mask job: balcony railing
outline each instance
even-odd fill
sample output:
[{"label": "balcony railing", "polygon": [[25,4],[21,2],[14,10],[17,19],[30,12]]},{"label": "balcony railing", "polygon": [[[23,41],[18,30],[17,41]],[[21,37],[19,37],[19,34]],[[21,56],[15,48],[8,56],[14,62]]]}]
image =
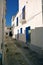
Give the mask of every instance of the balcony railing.
[{"label": "balcony railing", "polygon": [[27,23],[26,22],[26,20],[25,19],[21,19],[20,23],[23,24]]}]

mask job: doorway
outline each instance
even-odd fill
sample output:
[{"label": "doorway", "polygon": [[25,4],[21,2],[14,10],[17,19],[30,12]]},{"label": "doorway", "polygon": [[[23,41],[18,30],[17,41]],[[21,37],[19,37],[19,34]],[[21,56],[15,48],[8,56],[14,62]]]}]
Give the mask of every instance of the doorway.
[{"label": "doorway", "polygon": [[29,42],[30,44],[31,40],[31,37],[30,26],[28,27],[26,27],[26,42]]},{"label": "doorway", "polygon": [[10,37],[12,37],[12,31],[10,31],[9,34]]}]

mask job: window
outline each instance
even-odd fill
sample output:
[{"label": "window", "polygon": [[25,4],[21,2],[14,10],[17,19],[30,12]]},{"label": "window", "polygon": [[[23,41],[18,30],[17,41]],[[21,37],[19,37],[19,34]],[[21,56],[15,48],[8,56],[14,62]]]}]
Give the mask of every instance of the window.
[{"label": "window", "polygon": [[18,18],[17,16],[17,21],[16,25],[18,26]]},{"label": "window", "polygon": [[22,10],[22,19],[25,19],[25,5]]},{"label": "window", "polygon": [[20,28],[20,32],[22,35],[22,28]]}]

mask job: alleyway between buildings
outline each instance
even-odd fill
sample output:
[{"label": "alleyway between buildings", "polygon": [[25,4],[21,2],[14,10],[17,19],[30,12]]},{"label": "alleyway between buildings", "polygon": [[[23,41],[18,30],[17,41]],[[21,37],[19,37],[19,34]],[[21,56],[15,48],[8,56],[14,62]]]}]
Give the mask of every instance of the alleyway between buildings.
[{"label": "alleyway between buildings", "polygon": [[8,37],[7,39],[6,37],[5,44],[6,42],[5,47],[4,53],[5,51],[4,55],[5,55],[4,61],[5,59],[5,65],[43,65],[43,57],[39,56],[41,55],[33,51],[27,47],[26,47],[25,43],[24,45],[20,42],[16,41],[18,40],[13,40],[12,38]]}]

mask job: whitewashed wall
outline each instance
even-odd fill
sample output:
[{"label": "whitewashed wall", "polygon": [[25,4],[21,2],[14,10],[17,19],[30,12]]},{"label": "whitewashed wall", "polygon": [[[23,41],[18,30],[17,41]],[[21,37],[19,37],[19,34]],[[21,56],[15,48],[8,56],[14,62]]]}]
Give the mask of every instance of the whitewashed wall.
[{"label": "whitewashed wall", "polygon": [[[31,29],[35,29],[33,28],[42,26],[42,1],[40,0],[31,0],[27,1],[29,0],[23,1],[25,0],[21,1],[23,0],[19,0],[19,10],[20,10],[17,14],[15,18],[14,23],[15,29],[20,29],[22,26],[25,30],[25,27],[30,26],[31,26]],[[24,6],[25,4],[26,10],[25,11],[26,23],[23,25],[20,23],[22,14],[21,11],[22,13],[22,9]],[[16,27],[16,20],[17,16],[19,19],[19,26]],[[37,5],[36,6],[36,4],[37,4]],[[28,11],[28,12],[27,13],[27,11]],[[23,31],[23,33],[24,33],[24,32]]]},{"label": "whitewashed wall", "polygon": [[[5,18],[4,20],[5,16],[5,12],[6,6],[5,8],[6,5],[5,0],[0,0],[0,53],[2,53],[1,45],[2,43],[2,37],[3,39],[2,35],[3,33],[2,32],[2,28],[4,25],[5,27]],[[3,20],[3,24],[4,23],[2,27],[2,20]],[[4,17],[3,18],[3,16],[4,16]],[[4,28],[3,27],[3,29],[4,29]],[[3,36],[4,36],[5,35],[3,35]]]},{"label": "whitewashed wall", "polygon": [[[42,14],[42,9],[43,11],[42,6],[42,0],[22,0],[24,1],[20,0],[19,1],[19,11],[16,16],[14,22],[14,26],[15,24],[14,29],[14,33],[13,35],[14,39],[16,34],[17,36],[17,30],[19,30],[19,35],[20,33],[20,28],[23,28],[23,34],[25,34],[25,28],[29,26],[30,26],[31,30],[31,44],[41,47],[43,47],[43,24],[42,17],[43,19]],[[25,13],[26,23],[22,25],[21,22],[20,24],[22,14],[22,10],[25,5],[26,10],[25,8]],[[19,19],[19,26],[16,26],[16,20],[17,16]],[[24,37],[20,35],[19,39],[23,41],[22,39],[24,38],[25,43],[26,41],[25,35]]]},{"label": "whitewashed wall", "polygon": [[2,23],[3,11],[3,2],[2,1],[4,0],[0,0],[0,53],[2,53],[1,47],[2,39]]}]

